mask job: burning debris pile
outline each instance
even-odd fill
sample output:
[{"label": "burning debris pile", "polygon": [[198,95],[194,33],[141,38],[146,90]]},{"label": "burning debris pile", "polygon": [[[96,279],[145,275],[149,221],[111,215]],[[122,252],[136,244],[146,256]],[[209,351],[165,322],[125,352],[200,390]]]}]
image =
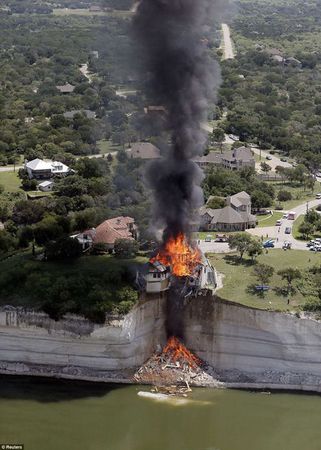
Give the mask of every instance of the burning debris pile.
[{"label": "burning debris pile", "polygon": [[207,366],[197,356],[192,353],[175,337],[170,337],[166,345],[161,353],[155,354],[135,373],[134,378],[135,382],[160,386],[180,386],[178,389],[173,387],[173,392],[177,393],[181,393],[191,385],[212,384],[216,382],[213,378],[206,370]]}]

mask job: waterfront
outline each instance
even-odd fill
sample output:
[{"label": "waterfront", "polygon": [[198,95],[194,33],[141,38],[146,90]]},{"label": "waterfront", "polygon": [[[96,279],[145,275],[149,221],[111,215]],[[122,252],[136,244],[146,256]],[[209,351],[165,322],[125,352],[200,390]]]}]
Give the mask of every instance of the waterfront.
[{"label": "waterfront", "polygon": [[0,443],[23,443],[26,450],[55,450],[59,448],[71,450],[273,450],[280,449],[285,450],[320,449],[321,435],[319,420],[321,413],[321,398],[315,395],[283,394],[267,394],[227,390],[196,389],[185,404],[162,402],[140,397],[136,394],[141,390],[149,391],[149,387],[133,386],[110,386],[30,378],[0,377]]}]

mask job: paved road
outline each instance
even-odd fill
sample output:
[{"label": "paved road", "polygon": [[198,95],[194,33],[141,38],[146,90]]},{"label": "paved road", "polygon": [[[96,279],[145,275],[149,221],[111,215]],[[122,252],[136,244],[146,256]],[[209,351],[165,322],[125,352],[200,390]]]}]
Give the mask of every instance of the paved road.
[{"label": "paved road", "polygon": [[[290,163],[281,161],[280,158],[274,155],[270,155],[267,151],[261,150],[257,148],[252,147],[252,151],[258,155],[262,157],[261,162],[265,162],[273,169],[271,170],[275,172],[275,168],[278,166],[286,167],[287,168],[291,168],[292,166]],[[257,164],[256,162],[256,167],[259,172],[261,172],[260,163],[259,161]],[[271,160],[267,160],[265,157],[269,155],[270,158],[271,156]]]},{"label": "paved road", "polygon": [[[306,242],[297,240],[290,234],[285,234],[285,230],[288,226],[292,229],[294,222],[293,220],[282,219],[282,226],[260,227],[247,230],[247,232],[254,236],[263,237],[264,240],[271,238],[275,239],[275,248],[282,248],[285,241],[291,242],[293,249],[302,250],[310,250],[306,245]],[[200,240],[199,246],[204,253],[226,253],[231,252],[227,243],[205,242]],[[307,213],[307,203],[304,203],[290,210],[296,213],[296,218]],[[321,204],[321,200],[313,200],[308,203],[309,208],[312,208]],[[285,210],[283,214],[287,214]]]},{"label": "paved road", "polygon": [[230,29],[228,25],[226,24],[222,24],[223,42],[222,41],[223,55],[223,59],[225,60],[230,59],[234,59],[235,57],[233,46],[230,33]]},{"label": "paved road", "polygon": [[[294,222],[293,220],[282,219],[282,225],[279,227],[275,226],[271,227],[266,227],[258,228],[247,230],[250,234],[257,236],[263,236],[263,238],[269,237],[277,240],[275,243],[275,248],[282,248],[283,243],[286,241],[291,242],[293,249],[304,250],[308,250],[308,247],[306,246],[306,242],[297,240],[290,234],[285,234],[285,230],[288,226],[292,229]],[[292,211],[296,213],[296,219],[301,215],[306,214],[307,208],[307,203],[304,203],[292,209]],[[312,208],[321,204],[321,200],[313,200],[308,202],[308,207]]]}]

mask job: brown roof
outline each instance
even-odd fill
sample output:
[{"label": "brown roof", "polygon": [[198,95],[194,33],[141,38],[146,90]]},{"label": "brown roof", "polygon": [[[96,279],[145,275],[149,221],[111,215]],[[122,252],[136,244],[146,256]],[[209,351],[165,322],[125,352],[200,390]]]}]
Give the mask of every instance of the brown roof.
[{"label": "brown roof", "polygon": [[209,154],[207,155],[201,156],[197,156],[193,158],[193,161],[196,163],[207,163],[220,164],[222,161],[222,155],[214,152],[209,152]]},{"label": "brown roof", "polygon": [[159,149],[155,146],[153,144],[149,143],[141,142],[143,143],[137,143],[133,145],[129,152],[129,156],[133,158],[150,159],[156,159],[161,158],[161,154]]},{"label": "brown roof", "polygon": [[94,239],[94,243],[114,244],[117,239],[127,239],[132,240],[134,239],[129,229],[128,225],[134,223],[134,219],[128,217],[124,217],[120,216],[122,217],[113,218],[105,221],[96,228],[96,233]]},{"label": "brown roof", "polygon": [[248,161],[254,160],[253,154],[251,149],[247,147],[240,147],[228,152],[227,152],[222,155],[222,159],[229,161],[233,161],[237,160]]},{"label": "brown roof", "polygon": [[68,83],[64,84],[66,85],[59,85],[55,87],[62,93],[72,93],[74,90],[75,88],[76,87]]}]

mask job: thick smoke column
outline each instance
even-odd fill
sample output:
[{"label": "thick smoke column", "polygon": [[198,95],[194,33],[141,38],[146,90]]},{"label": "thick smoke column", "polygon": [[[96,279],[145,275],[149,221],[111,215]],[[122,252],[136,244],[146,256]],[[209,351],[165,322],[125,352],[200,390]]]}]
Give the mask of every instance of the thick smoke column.
[{"label": "thick smoke column", "polygon": [[151,165],[148,170],[147,178],[154,193],[154,218],[157,226],[164,229],[164,241],[169,237],[175,237],[180,233],[189,234],[191,221],[203,198],[200,186],[202,179],[202,172],[191,159],[197,155],[202,155],[206,138],[200,124],[207,121],[207,99],[213,97],[215,83],[219,78],[218,65],[209,61],[204,30],[213,6],[209,8],[209,0],[140,0],[134,20],[134,30],[142,48],[149,85],[154,104],[164,106],[167,116],[165,128],[171,134],[171,143],[167,156]]}]

